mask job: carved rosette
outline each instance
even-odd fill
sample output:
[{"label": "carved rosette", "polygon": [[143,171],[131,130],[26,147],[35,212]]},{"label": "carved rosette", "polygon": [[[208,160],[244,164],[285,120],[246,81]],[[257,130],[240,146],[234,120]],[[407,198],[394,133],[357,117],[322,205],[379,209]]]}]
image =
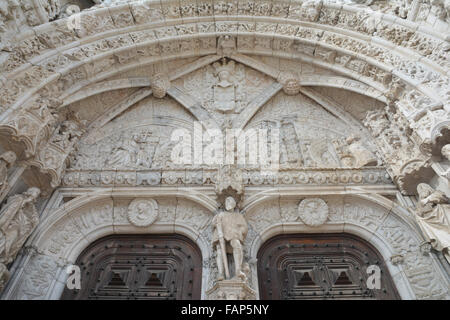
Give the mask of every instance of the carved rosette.
[{"label": "carved rosette", "polygon": [[145,227],[149,226],[154,223],[158,216],[159,211],[158,204],[155,199],[135,199],[129,204],[127,216],[130,223],[138,227]]},{"label": "carved rosette", "polygon": [[301,88],[299,81],[296,76],[288,72],[282,72],[278,77],[277,81],[283,85],[283,91],[288,95],[295,95],[299,93]]},{"label": "carved rosette", "polygon": [[301,219],[305,224],[309,226],[316,227],[321,225],[325,223],[328,218],[329,211],[327,203],[323,200],[319,198],[311,198],[309,199],[305,199],[301,201],[298,207],[298,213]]},{"label": "carved rosette", "polygon": [[167,95],[167,91],[170,87],[170,81],[167,76],[166,74],[158,73],[152,76],[151,86],[152,92],[154,97],[159,98],[163,98]]}]

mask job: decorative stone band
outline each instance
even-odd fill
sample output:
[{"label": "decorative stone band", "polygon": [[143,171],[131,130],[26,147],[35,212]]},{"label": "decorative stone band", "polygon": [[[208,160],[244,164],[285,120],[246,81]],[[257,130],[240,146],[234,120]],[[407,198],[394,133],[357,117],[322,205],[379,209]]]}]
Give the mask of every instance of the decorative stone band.
[{"label": "decorative stone band", "polygon": [[[217,169],[183,170],[161,170],[131,171],[96,171],[92,170],[86,171],[69,170],[68,169],[63,179],[62,186],[67,187],[115,186],[135,186],[158,185],[209,185],[217,183]],[[322,185],[391,185],[392,181],[384,168],[335,169],[322,169],[310,168],[312,169],[290,170],[281,170],[271,175],[262,174],[260,170],[243,170],[243,185],[292,185],[299,184]]]}]

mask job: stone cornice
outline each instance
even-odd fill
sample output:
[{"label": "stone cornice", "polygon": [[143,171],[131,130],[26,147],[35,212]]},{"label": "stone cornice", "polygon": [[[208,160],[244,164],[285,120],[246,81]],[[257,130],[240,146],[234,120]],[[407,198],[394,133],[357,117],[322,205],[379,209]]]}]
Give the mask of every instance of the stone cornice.
[{"label": "stone cornice", "polygon": [[[147,170],[143,171],[123,170],[91,170],[87,171],[68,169],[63,179],[62,187],[119,187],[169,185],[187,185],[191,186],[198,185],[212,185],[216,183],[217,170],[213,169]],[[260,170],[243,169],[243,181],[246,186],[271,185],[355,185],[392,185],[392,181],[384,168],[371,167],[357,169],[333,168],[327,169],[317,168],[289,169],[282,169],[272,175],[262,175]]]}]

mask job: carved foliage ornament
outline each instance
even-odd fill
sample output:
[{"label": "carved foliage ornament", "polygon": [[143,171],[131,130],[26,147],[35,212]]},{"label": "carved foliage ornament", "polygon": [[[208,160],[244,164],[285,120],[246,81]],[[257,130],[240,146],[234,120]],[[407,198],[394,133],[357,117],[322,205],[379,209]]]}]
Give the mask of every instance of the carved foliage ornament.
[{"label": "carved foliage ornament", "polygon": [[301,201],[298,208],[298,212],[301,219],[306,225],[314,227],[319,226],[325,223],[328,217],[329,212],[327,203],[323,200],[319,198],[311,198],[309,199],[305,199]]},{"label": "carved foliage ornament", "polygon": [[153,199],[134,199],[130,204],[128,208],[128,219],[130,223],[138,227],[146,227],[154,223],[158,216],[158,203]]}]

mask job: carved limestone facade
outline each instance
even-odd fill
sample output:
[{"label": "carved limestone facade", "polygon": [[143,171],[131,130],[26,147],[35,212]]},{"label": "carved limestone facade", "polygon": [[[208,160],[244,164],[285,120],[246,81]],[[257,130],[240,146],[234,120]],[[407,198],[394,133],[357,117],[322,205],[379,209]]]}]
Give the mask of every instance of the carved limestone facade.
[{"label": "carved limestone facade", "polygon": [[266,284],[261,277],[260,253],[275,236],[350,234],[373,247],[386,267],[400,299],[450,299],[449,228],[450,160],[450,2],[446,0],[272,0],[206,1],[135,0],[5,0],[0,3],[0,205],[0,299],[60,299],[66,289],[67,267],[77,262],[85,250],[104,238],[131,235],[180,235],[192,241],[201,256],[198,285],[201,299],[261,299]]}]

